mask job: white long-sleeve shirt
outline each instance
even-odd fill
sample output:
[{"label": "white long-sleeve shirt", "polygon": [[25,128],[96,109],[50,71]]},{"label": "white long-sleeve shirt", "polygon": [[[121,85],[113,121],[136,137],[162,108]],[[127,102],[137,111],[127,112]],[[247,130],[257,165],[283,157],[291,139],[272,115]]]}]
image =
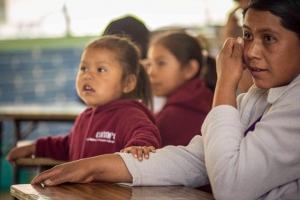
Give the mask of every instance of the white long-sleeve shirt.
[{"label": "white long-sleeve shirt", "polygon": [[[300,144],[300,76],[298,76],[293,82],[286,86],[275,88],[265,91],[253,86],[247,94],[243,95],[238,98],[238,110],[230,106],[219,106],[212,110],[207,117],[202,127],[204,146],[206,167],[215,197],[219,199],[300,199]],[[244,138],[244,130],[263,114],[260,121],[255,125],[255,130],[250,132]]]},{"label": "white long-sleeve shirt", "polygon": [[[149,159],[142,162],[137,161],[131,154],[120,154],[133,177],[133,185],[183,185],[193,187],[197,187],[208,183],[207,173],[216,199],[300,199],[300,102],[300,75],[289,84],[289,85],[265,91],[253,86],[247,94],[238,97],[238,109],[227,105],[215,107],[208,115],[202,127],[203,137],[196,135],[188,146],[170,146],[157,150],[156,154],[151,154]],[[261,121],[256,124],[255,130],[250,132],[244,138],[244,131],[263,114]]]}]

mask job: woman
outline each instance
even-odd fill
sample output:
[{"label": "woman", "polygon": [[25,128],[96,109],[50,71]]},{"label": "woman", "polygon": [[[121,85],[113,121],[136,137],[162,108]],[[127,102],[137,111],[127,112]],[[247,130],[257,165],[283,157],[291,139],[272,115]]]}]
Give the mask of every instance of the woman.
[{"label": "woman", "polygon": [[[243,12],[244,18],[243,33],[244,31],[244,39],[227,39],[217,59],[217,67],[218,79],[215,92],[213,108],[206,118],[202,128],[202,136],[195,136],[187,147],[178,147],[170,146],[157,150],[155,154],[151,154],[149,159],[139,162],[127,154],[108,155],[61,165],[39,175],[31,183],[36,184],[44,181],[48,185],[54,185],[66,182],[88,182],[94,180],[101,180],[115,182],[131,182],[135,185],[164,185],[179,184],[194,187],[207,184],[208,176],[216,199],[300,199],[300,146],[298,142],[300,138],[300,126],[299,122],[300,110],[299,100],[300,96],[300,0],[252,0]],[[255,84],[247,94],[240,96],[235,101],[235,92],[239,81],[245,68],[251,71]]]}]

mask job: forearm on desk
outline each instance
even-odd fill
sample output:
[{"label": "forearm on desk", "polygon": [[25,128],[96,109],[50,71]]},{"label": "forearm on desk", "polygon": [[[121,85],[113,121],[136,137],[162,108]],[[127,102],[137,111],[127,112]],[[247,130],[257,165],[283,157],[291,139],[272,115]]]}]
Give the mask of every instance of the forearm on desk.
[{"label": "forearm on desk", "polygon": [[122,153],[119,154],[124,161],[128,169],[132,176],[132,186],[152,186],[175,185],[182,185],[195,188],[201,186],[205,185],[209,183],[205,167],[204,158],[203,144],[201,136],[197,136],[193,138],[188,146],[167,146],[161,149],[157,149],[155,153],[150,153],[149,159],[145,159],[141,162],[132,156],[132,154]]},{"label": "forearm on desk", "polygon": [[132,182],[132,178],[126,166],[121,157],[115,154],[108,154],[106,155],[96,156],[65,163],[54,167],[41,173],[34,178],[31,183],[34,184],[42,184],[46,186],[52,186],[57,185],[68,182],[73,183],[88,183],[94,181],[119,182]]},{"label": "forearm on desk", "polygon": [[104,155],[98,158],[101,158],[99,159],[94,159],[95,162],[93,163],[94,167],[94,178],[95,181],[117,182],[131,183],[132,181],[132,177],[127,168],[123,160],[119,155],[115,154],[107,154],[109,155]]}]

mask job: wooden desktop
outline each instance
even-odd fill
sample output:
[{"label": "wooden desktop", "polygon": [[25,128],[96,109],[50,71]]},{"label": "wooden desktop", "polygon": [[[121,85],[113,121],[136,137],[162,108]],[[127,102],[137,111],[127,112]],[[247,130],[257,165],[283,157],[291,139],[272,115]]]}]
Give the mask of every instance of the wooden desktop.
[{"label": "wooden desktop", "polygon": [[13,196],[21,200],[35,200],[39,199],[56,200],[66,200],[70,199],[75,200],[111,200],[109,199],[118,200],[139,200],[143,199],[148,200],[172,200],[176,199],[185,200],[210,200],[214,199],[212,195],[201,191],[183,186],[164,186],[132,187],[116,184],[97,182],[92,183],[72,184],[71,183],[63,184],[57,186],[47,187],[43,187],[40,185],[23,184],[17,185],[12,185],[10,191]]}]

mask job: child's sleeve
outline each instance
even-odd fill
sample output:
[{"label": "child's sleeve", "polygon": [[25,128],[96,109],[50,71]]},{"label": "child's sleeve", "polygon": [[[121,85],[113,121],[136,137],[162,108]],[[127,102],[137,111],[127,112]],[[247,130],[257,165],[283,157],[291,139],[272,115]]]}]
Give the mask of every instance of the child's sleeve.
[{"label": "child's sleeve", "polygon": [[53,137],[49,136],[45,138],[41,138],[37,140],[36,145],[36,157],[47,157],[59,160],[64,160],[68,161],[69,155],[69,135],[65,135],[67,136],[59,136]]},{"label": "child's sleeve", "polygon": [[122,122],[124,123],[120,123],[120,128],[123,129],[119,131],[123,132],[124,142],[124,148],[132,146],[153,146],[156,148],[160,148],[161,146],[161,139],[159,131],[157,127],[154,123],[146,114],[139,110],[135,110],[134,113],[123,117]]}]

